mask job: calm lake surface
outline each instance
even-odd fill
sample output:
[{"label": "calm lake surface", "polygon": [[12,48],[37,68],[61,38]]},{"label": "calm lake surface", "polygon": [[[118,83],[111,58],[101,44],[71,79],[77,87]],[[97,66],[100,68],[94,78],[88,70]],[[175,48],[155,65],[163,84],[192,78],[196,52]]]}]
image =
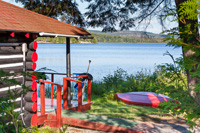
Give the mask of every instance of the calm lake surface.
[{"label": "calm lake surface", "polygon": [[[79,73],[86,72],[87,70],[89,60],[92,61],[90,66],[89,73],[93,74],[94,81],[99,81],[105,76],[109,74],[113,74],[113,72],[119,68],[121,68],[126,71],[130,74],[134,74],[138,71],[145,69],[153,71],[156,65],[173,62],[169,56],[164,56],[162,55],[168,51],[176,58],[181,56],[181,48],[175,48],[166,46],[166,44],[142,43],[100,43],[98,44],[71,44],[71,67],[72,65],[71,72],[74,73]],[[36,70],[41,68],[46,67],[60,73],[66,73],[66,44],[38,44],[38,48],[37,51],[38,55],[37,68]],[[54,82],[61,83],[62,81],[62,77],[57,76]]]}]

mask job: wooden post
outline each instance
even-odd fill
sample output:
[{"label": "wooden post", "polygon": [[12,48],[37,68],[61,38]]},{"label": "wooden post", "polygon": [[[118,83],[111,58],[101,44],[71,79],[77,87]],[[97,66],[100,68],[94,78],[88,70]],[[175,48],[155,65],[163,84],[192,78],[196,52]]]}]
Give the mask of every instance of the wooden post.
[{"label": "wooden post", "polygon": [[[51,105],[53,108],[53,102],[54,90],[54,86],[55,85],[51,84]],[[54,74],[51,74],[51,82],[54,82]]]},{"label": "wooden post", "polygon": [[81,112],[82,104],[82,84],[80,83],[78,83],[78,112]]},{"label": "wooden post", "polygon": [[57,108],[56,117],[57,123],[56,121],[57,125],[57,128],[60,128],[62,126],[61,115],[61,86],[57,85]]},{"label": "wooden post", "polygon": [[41,115],[45,115],[45,87],[44,83],[41,83],[40,86],[40,92],[41,106]]},{"label": "wooden post", "polygon": [[87,97],[87,102],[90,103],[91,101],[91,80],[88,80],[88,90],[87,94],[88,92]]},{"label": "wooden post", "polygon": [[[66,63],[67,67],[66,69],[67,71],[67,77],[71,77],[71,68],[70,53],[70,38],[67,37],[66,40],[66,52],[67,56],[66,54],[67,58],[67,61],[66,59],[67,65]],[[71,107],[71,85],[70,81],[67,81],[67,106],[70,107]]]},{"label": "wooden post", "polygon": [[68,104],[67,97],[67,81],[64,77],[63,79],[63,107],[64,109],[68,109],[68,105],[67,102]]}]

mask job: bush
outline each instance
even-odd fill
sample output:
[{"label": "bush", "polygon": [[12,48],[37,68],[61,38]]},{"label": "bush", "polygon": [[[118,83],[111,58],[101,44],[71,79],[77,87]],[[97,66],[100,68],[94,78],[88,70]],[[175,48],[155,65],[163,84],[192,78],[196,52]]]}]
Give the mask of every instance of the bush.
[{"label": "bush", "polygon": [[[114,70],[114,75],[110,74],[103,78],[104,79],[100,82],[93,82],[92,85],[92,95],[103,96],[106,98],[110,100],[114,100],[114,94],[117,93],[130,92],[145,91],[154,92],[158,93],[159,92],[169,96],[173,95],[173,93],[167,93],[170,92],[165,90],[176,89],[182,89],[184,88],[183,83],[179,83],[181,82],[175,84],[173,79],[165,74],[169,74],[173,75],[173,73],[172,72],[168,72],[160,66],[158,66],[153,73],[152,72],[145,69],[143,69],[139,71],[134,75],[128,75],[128,73],[122,69],[120,68],[115,71]],[[181,73],[183,77],[185,80],[186,78],[185,74],[180,71],[180,75]]]}]

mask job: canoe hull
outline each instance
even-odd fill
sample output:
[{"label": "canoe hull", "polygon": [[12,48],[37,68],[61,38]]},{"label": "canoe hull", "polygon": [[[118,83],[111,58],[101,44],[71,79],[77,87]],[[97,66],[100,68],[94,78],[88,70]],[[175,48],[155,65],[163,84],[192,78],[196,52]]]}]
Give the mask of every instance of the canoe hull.
[{"label": "canoe hull", "polygon": [[162,102],[171,100],[170,99],[170,98],[166,96],[161,94],[157,94],[153,92],[129,92],[127,93],[117,93],[115,94],[115,98],[122,101],[127,104],[131,105],[148,106],[154,107],[158,107],[158,105]]}]

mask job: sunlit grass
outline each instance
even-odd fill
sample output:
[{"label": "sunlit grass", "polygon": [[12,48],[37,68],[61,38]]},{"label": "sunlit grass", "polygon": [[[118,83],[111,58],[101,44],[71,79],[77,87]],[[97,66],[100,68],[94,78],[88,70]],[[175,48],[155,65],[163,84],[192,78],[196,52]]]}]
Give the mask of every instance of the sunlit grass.
[{"label": "sunlit grass", "polygon": [[87,113],[99,115],[103,115],[112,117],[121,118],[137,121],[147,121],[159,122],[161,118],[171,117],[172,119],[172,114],[164,112],[163,110],[159,108],[155,108],[144,106],[142,106],[128,105],[122,102],[115,100],[109,100],[105,99],[107,98],[94,96],[92,99],[93,105],[92,103],[91,110],[87,111]]}]

